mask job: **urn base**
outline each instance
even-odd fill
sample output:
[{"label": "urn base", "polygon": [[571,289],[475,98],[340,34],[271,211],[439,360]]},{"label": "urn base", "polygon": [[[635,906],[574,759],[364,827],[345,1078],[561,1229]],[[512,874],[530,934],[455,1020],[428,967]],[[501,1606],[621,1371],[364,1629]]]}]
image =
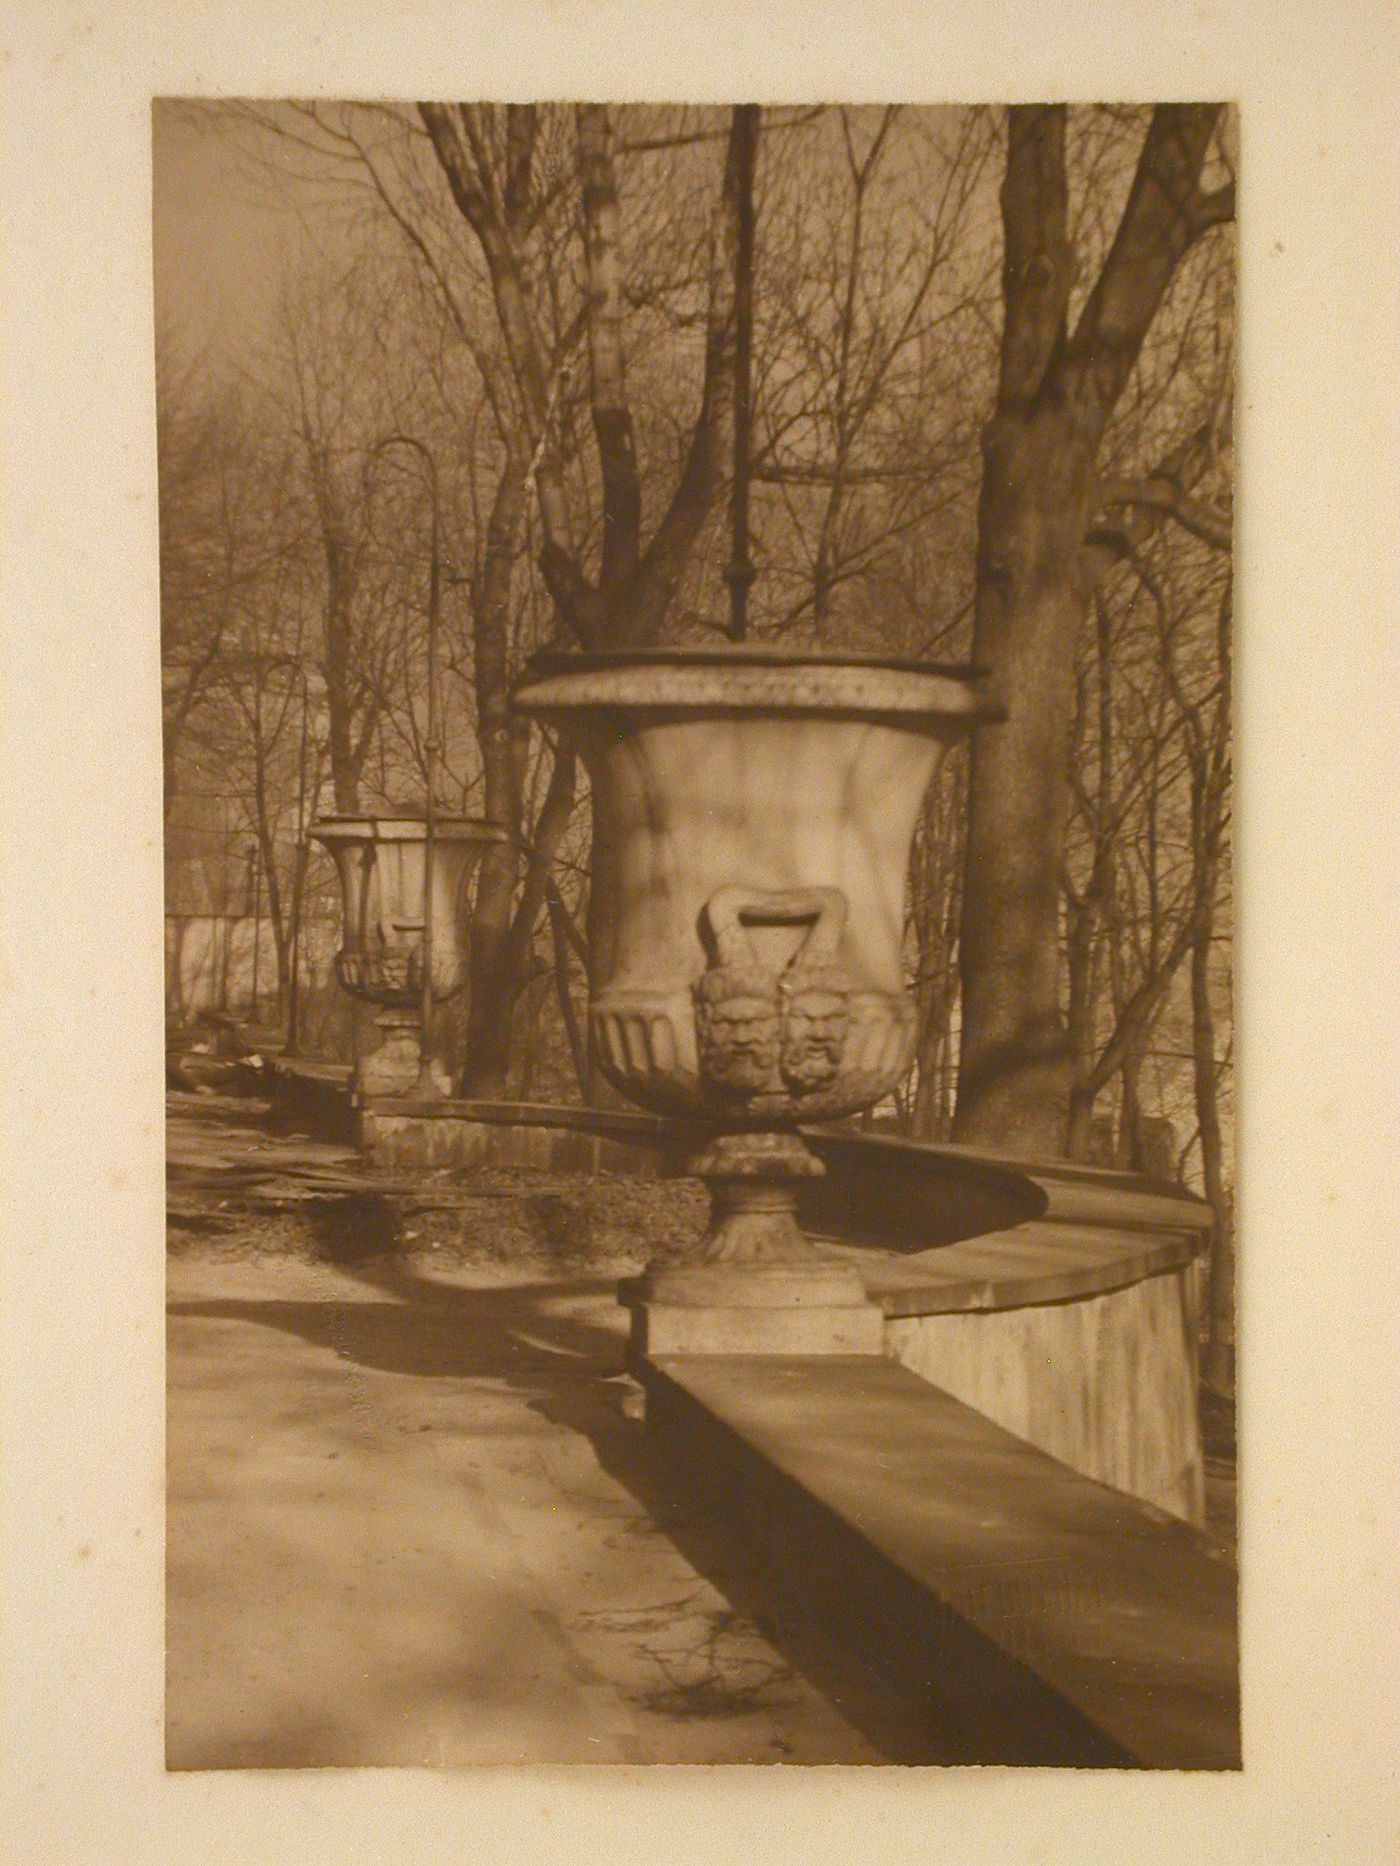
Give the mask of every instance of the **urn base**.
[{"label": "urn base", "polygon": [[770,1132],[720,1135],[690,1159],[690,1170],[707,1181],[711,1192],[712,1222],[692,1262],[652,1267],[637,1283],[632,1301],[634,1350],[646,1354],[879,1354],[883,1347],[883,1314],[868,1298],[856,1271],[821,1255],[802,1231],[794,1213],[801,1180],[822,1174],[823,1166],[796,1135]]}]

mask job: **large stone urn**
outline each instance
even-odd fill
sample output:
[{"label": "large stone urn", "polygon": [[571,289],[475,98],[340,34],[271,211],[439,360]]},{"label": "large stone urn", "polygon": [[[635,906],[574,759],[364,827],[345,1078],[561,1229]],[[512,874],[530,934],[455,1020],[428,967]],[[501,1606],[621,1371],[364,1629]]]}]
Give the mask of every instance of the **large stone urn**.
[{"label": "large stone urn", "polygon": [[649,1269],[637,1292],[638,1344],[652,1352],[877,1352],[881,1320],[852,1271],[817,1252],[794,1216],[801,1182],[823,1169],[796,1129],[873,1107],[899,1083],[914,1057],[915,1015],[902,974],[909,849],[925,792],[946,749],[995,708],[981,675],[922,664],[735,650],[537,656],[515,694],[516,706],[557,729],[580,753],[591,777],[594,827],[590,960],[590,1035],[599,1068],[630,1101],[693,1125],[690,1168],[710,1185],[713,1222],[690,1263]]},{"label": "large stone urn", "polygon": [[[369,1012],[356,1022],[352,1089],[357,1098],[409,1095],[421,1086],[425,914],[431,911],[432,1002],[444,1002],[465,987],[467,955],[459,904],[463,890],[487,845],[501,836],[501,830],[481,820],[455,816],[435,819],[429,894],[426,823],[423,814],[322,816],[312,827],[312,835],[328,849],[336,865],[342,896],[342,942],[336,957],[336,975],[343,989]],[[436,1093],[450,1092],[450,1072],[441,1056],[428,1058]]]}]

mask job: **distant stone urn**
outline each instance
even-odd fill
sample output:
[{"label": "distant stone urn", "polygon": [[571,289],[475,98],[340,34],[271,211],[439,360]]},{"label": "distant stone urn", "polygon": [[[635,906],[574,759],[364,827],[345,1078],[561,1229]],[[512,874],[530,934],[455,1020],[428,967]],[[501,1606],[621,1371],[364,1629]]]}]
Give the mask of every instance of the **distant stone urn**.
[{"label": "distant stone urn", "polygon": [[697,1125],[693,1169],[711,1183],[714,1223],[689,1270],[650,1273],[648,1288],[674,1302],[731,1301],[711,1274],[722,1267],[769,1272],[774,1302],[796,1300],[794,1278],[838,1276],[799,1230],[794,1213],[800,1179],[822,1169],[793,1129],[870,1108],[895,1087],[912,1063],[916,1022],[902,972],[909,855],[922,800],[945,750],[995,710],[984,678],[971,671],[900,662],[731,650],[537,656],[514,697],[521,710],[554,726],[580,753],[591,777],[594,819],[590,1032],[600,1069],[629,1100]]},{"label": "distant stone urn", "polygon": [[[406,813],[328,815],[315,821],[310,834],[327,848],[335,863],[342,893],[342,938],[336,957],[336,976],[343,989],[360,1003],[376,1007],[372,1041],[363,1025],[356,1028],[355,1090],[364,1095],[408,1094],[418,1074],[423,974],[426,854],[424,815]],[[434,1001],[453,997],[465,985],[467,957],[459,913],[459,897],[482,852],[503,832],[477,819],[449,816],[435,821],[432,887],[432,964]]]}]

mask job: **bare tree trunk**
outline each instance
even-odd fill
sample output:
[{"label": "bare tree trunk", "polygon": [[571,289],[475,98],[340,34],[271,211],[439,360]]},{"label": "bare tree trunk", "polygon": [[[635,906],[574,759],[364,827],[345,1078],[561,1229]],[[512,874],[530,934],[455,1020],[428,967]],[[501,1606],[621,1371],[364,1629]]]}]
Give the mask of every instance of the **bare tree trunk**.
[{"label": "bare tree trunk", "polygon": [[546,899],[550,920],[555,959],[554,974],[557,1000],[580,1092],[587,1100],[589,1095],[589,1067],[586,1041],[582,1032],[569,988],[569,957],[571,949],[567,911],[556,885],[551,881],[546,889]]},{"label": "bare tree trunk", "polygon": [[961,875],[956,844],[956,825],[961,812],[962,785],[947,766],[942,781],[931,788],[924,804],[922,829],[916,848],[913,914],[918,953],[920,1030],[917,1085],[910,1111],[910,1132],[916,1138],[942,1141],[948,1138],[950,1122],[950,1061],[953,1051],[953,1020],[957,997],[956,953],[960,918]]},{"label": "bare tree trunk", "polygon": [[1142,1126],[1143,1114],[1140,1095],[1140,1081],[1148,1030],[1144,1028],[1128,1047],[1119,1070],[1121,1095],[1116,1154],[1116,1164],[1126,1170],[1142,1171],[1145,1165]]},{"label": "bare tree trunk", "polygon": [[359,809],[360,761],[355,757],[352,685],[352,593],[342,560],[345,545],[333,531],[322,536],[328,574],[324,616],[323,675],[327,698],[329,760],[336,811],[351,814]]},{"label": "bare tree trunk", "polygon": [[1214,920],[1213,899],[1198,924],[1191,955],[1191,983],[1194,1085],[1201,1146],[1204,1188],[1213,1216],[1207,1299],[1207,1336],[1202,1373],[1205,1384],[1221,1394],[1233,1391],[1234,1258],[1231,1203],[1225,1186],[1214,1017],[1210,996],[1210,965]]},{"label": "bare tree trunk", "polygon": [[956,887],[938,926],[921,941],[921,965],[936,968],[919,993],[920,1034],[917,1056],[917,1083],[910,1115],[910,1132],[915,1138],[935,1140],[947,1139],[949,1110],[949,1060],[952,1048],[952,1017],[955,994],[954,945],[956,917]]},{"label": "bare tree trunk", "polygon": [[1074,1084],[1071,1089],[1066,1135],[1065,1153],[1068,1158],[1079,1161],[1087,1161],[1092,1157],[1094,1119],[1097,1091]]},{"label": "bare tree trunk", "polygon": [[[262,674],[256,674],[251,706],[246,709],[251,732],[253,761],[252,809],[254,827],[265,895],[266,912],[272,927],[277,978],[277,997],[279,1005],[284,1001],[288,972],[287,964],[289,929],[283,919],[281,883],[276,861],[276,847],[267,768],[268,754],[264,731]],[[253,936],[256,951],[260,941],[259,919],[255,912]]]},{"label": "bare tree trunk", "polygon": [[1069,805],[1068,756],[1077,636],[1089,591],[1084,554],[1101,437],[1177,265],[1197,235],[1231,209],[1231,203],[1201,193],[1198,184],[1219,106],[1161,106],[1153,115],[1117,236],[1071,336],[1066,318],[1076,262],[1068,232],[1064,108],[1013,107],[1003,195],[1005,319],[996,407],[985,431],[973,656],[996,674],[1009,716],[975,736],[972,755],[962,946],[963,1022],[955,1138],[1032,1153],[1057,1154],[1064,1150],[1073,1060],[1061,1010],[1059,899]]},{"label": "bare tree trunk", "polygon": [[1094,1111],[1099,1089],[1092,1079],[1096,1034],[1096,935],[1099,916],[1099,895],[1093,876],[1081,899],[1070,903],[1067,947],[1068,1001],[1067,1031],[1073,1066],[1066,1135],[1066,1152],[1071,1159],[1086,1160],[1090,1157]]},{"label": "bare tree trunk", "polygon": [[534,1091],[542,1008],[548,987],[545,977],[536,976],[523,986],[520,994],[521,1008],[520,1029],[515,1047],[518,1052],[518,1077],[517,1098],[522,1101],[530,1100]]},{"label": "bare tree trunk", "polygon": [[509,1071],[512,1015],[525,981],[534,932],[546,899],[553,863],[573,810],[577,769],[572,753],[557,748],[554,766],[526,857],[519,899],[503,934],[494,945],[494,961],[484,983],[485,1001],[473,1001],[472,1012],[478,1028],[477,1049],[470,1048],[461,1091],[466,1095],[486,1096],[504,1094]]}]

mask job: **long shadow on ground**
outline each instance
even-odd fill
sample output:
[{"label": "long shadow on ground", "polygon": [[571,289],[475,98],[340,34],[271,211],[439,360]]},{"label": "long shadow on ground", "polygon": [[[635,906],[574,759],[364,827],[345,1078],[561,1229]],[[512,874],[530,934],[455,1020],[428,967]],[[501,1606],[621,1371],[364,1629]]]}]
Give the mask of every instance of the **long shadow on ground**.
[{"label": "long shadow on ground", "polygon": [[[611,1292],[612,1280],[594,1274],[501,1286],[461,1287],[424,1275],[405,1261],[382,1257],[353,1264],[326,1238],[342,1269],[365,1287],[365,1299],[314,1301],[223,1299],[172,1302],[172,1315],[246,1321],[280,1329],[370,1369],[429,1379],[501,1381],[551,1424],[586,1437],[601,1467],[627,1489],[684,1557],[740,1614],[752,1621],[785,1662],[823,1693],[883,1756],[902,1763],[1038,1762],[1064,1759],[1030,1752],[1024,1734],[1012,1737],[968,1711],[967,1702],[944,1715],[880,1673],[840,1626],[779,1612],[762,1594],[755,1562],[743,1544],[743,1528],[707,1514],[686,1488],[684,1473],[671,1470],[656,1456],[636,1416],[638,1391],[624,1367],[621,1334],[561,1309],[562,1304]],[[701,1692],[672,1706],[675,1715],[723,1715],[725,1696]]]}]

